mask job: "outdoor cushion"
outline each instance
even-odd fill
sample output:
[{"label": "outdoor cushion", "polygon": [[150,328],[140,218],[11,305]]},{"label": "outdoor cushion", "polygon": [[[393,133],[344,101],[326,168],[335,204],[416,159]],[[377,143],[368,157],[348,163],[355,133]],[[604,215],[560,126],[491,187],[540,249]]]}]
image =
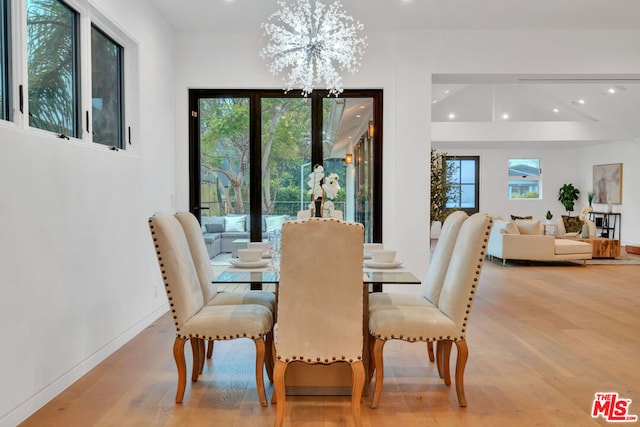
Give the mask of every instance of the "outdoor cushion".
[{"label": "outdoor cushion", "polygon": [[220,233],[225,231],[224,224],[220,223],[207,223],[209,224],[205,224],[206,232],[209,233]]},{"label": "outdoor cushion", "polygon": [[246,214],[241,216],[225,216],[224,220],[225,224],[225,232],[244,232],[245,230]]},{"label": "outdoor cushion", "polygon": [[283,229],[282,228],[282,226],[286,220],[286,216],[284,215],[279,215],[275,216],[267,216],[265,217],[266,229],[266,233],[270,232]]}]

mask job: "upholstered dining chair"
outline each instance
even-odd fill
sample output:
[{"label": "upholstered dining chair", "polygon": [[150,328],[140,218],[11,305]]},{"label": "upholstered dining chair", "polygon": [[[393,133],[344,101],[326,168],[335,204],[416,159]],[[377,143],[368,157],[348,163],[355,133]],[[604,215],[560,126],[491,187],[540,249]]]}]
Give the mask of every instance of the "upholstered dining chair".
[{"label": "upholstered dining chair", "polygon": [[277,403],[275,426],[281,426],[284,420],[286,399],[285,372],[289,363],[326,364],[341,362],[350,364],[352,369],[352,411],[356,426],[362,426],[360,404],[365,377],[363,361],[363,320],[364,292],[362,272],[364,231],[361,224],[344,222],[328,218],[311,218],[306,220],[284,223],[282,231],[281,261],[278,294],[277,320],[274,336],[275,363],[274,372],[274,397],[273,402]]},{"label": "upholstered dining chair", "polygon": [[[205,305],[220,305],[253,304],[263,305],[273,313],[275,309],[275,296],[274,292],[257,291],[235,292],[218,292],[217,285],[211,282],[214,276],[206,246],[200,225],[195,216],[189,212],[179,212],[174,215],[178,220],[185,234],[196,269],[203,295]],[[271,352],[266,353],[266,366],[269,379],[272,379],[272,367]],[[214,339],[208,342],[207,358],[212,358]],[[266,339],[271,340],[272,335],[268,334]],[[204,357],[202,357],[200,362],[204,362]]]},{"label": "upholstered dining chair", "polygon": [[[412,294],[387,292],[373,293],[369,296],[369,312],[392,306],[401,305],[415,305],[429,307],[438,307],[439,297],[455,243],[461,226],[468,216],[464,211],[455,211],[446,218],[441,228],[439,238],[431,258],[428,271],[422,284],[422,298],[417,298]],[[434,361],[433,341],[427,341],[429,361]],[[441,376],[443,375],[441,359],[438,359],[438,369]],[[369,379],[373,373],[374,364],[369,364]],[[442,355],[439,350],[438,355]]]},{"label": "upholstered dining chair", "polygon": [[456,343],[457,355],[455,376],[457,396],[460,406],[466,406],[463,380],[468,354],[468,348],[466,342],[470,311],[477,289],[485,257],[488,240],[492,225],[492,220],[487,214],[477,213],[465,220],[458,233],[439,297],[437,307],[421,305],[395,305],[382,309],[369,311],[369,326],[370,338],[373,342],[373,355],[376,372],[376,381],[371,408],[377,408],[383,386],[384,371],[383,358],[383,349],[386,342],[395,339],[411,342],[431,342],[436,341],[444,343],[442,363],[445,374],[445,384],[449,385],[449,357],[452,344]]},{"label": "upholstered dining chair", "polygon": [[263,305],[254,304],[222,305],[205,305],[199,279],[186,237],[177,218],[168,213],[155,215],[149,219],[149,225],[157,258],[164,283],[172,317],[176,328],[176,336],[173,347],[173,352],[178,372],[178,383],[175,402],[179,403],[183,401],[186,384],[186,365],[184,351],[185,343],[190,340],[194,349],[193,356],[194,374],[191,381],[197,381],[197,371],[201,365],[201,351],[197,350],[204,340],[228,340],[242,338],[253,339],[256,349],[256,364],[255,369],[256,385],[261,405],[266,406],[267,402],[264,388],[263,369],[265,353],[272,350],[265,345],[265,336],[272,332],[273,319],[271,311]]}]

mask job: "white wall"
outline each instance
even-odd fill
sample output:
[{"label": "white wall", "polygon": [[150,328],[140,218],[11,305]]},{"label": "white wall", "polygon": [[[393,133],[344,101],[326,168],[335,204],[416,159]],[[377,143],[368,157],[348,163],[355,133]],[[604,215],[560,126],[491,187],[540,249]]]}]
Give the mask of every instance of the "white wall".
[{"label": "white wall", "polygon": [[[383,167],[384,172],[383,239],[387,246],[396,248],[405,264],[420,274],[426,272],[428,243],[428,171],[425,167],[428,163],[429,147],[428,143],[429,121],[423,120],[430,115],[428,103],[415,101],[430,98],[430,75],[427,71],[427,56],[415,55],[425,46],[423,33],[387,34],[368,34],[369,46],[360,71],[356,76],[346,75],[345,88],[384,88],[384,110]],[[188,115],[188,88],[241,88],[266,89],[283,87],[280,78],[271,76],[267,69],[267,64],[259,55],[261,44],[260,34],[220,34],[213,32],[179,34],[176,42],[177,60],[177,82],[176,163],[178,208],[188,209]],[[410,229],[399,226],[407,223],[413,225]],[[413,126],[418,121],[421,126]]]},{"label": "white wall", "polygon": [[147,227],[147,218],[157,210],[170,208],[170,195],[174,191],[174,78],[172,62],[172,35],[155,11],[142,2],[123,0],[99,0],[105,12],[140,44],[140,88],[128,88],[127,95],[140,100],[140,121],[135,133],[138,153],[110,151],[104,147],[92,147],[31,131],[22,131],[7,123],[0,124],[0,340],[3,344],[0,356],[0,426],[14,426],[98,363],[167,310],[166,299]]}]

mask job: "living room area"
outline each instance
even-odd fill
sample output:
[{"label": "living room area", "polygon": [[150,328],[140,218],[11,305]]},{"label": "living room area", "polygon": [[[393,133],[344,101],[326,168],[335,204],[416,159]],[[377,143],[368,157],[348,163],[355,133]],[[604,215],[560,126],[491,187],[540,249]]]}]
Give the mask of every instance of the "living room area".
[{"label": "living room area", "polygon": [[[606,263],[634,263],[634,254],[640,241],[640,231],[632,216],[640,207],[640,199],[630,184],[638,179],[633,163],[628,162],[639,154],[638,145],[640,129],[628,110],[640,102],[640,84],[628,76],[585,75],[451,75],[433,75],[432,98],[432,148],[452,159],[476,159],[478,188],[477,199],[463,193],[462,207],[478,206],[496,219],[488,254],[501,260],[546,261],[565,261],[573,259],[581,264]],[[573,191],[570,204],[559,196],[566,187]],[[510,248],[503,254],[503,240]]]}]

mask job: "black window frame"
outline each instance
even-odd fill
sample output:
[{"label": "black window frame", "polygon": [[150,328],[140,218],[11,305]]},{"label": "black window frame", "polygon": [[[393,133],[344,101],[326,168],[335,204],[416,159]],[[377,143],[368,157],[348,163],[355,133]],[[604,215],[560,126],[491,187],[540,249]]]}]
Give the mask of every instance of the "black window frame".
[{"label": "black window frame", "polygon": [[[480,156],[446,156],[446,161],[474,161],[475,163],[474,185],[475,201],[475,206],[470,208],[465,208],[460,206],[461,202],[461,195],[458,193],[458,206],[451,207],[447,206],[447,209],[454,209],[463,211],[470,215],[480,212],[480,201],[479,197],[480,193]],[[458,179],[453,185],[459,188],[461,185],[472,184],[467,182],[461,182],[460,177],[460,168],[458,163],[457,171]],[[461,192],[460,188],[457,192]]]},{"label": "black window frame", "polygon": [[[118,62],[118,74],[119,88],[118,92],[119,102],[119,115],[118,138],[117,145],[107,144],[93,139],[94,134],[93,129],[94,125],[92,116],[91,131],[89,129],[89,123],[87,123],[87,131],[91,133],[92,137],[92,142],[107,146],[112,146],[121,149],[125,148],[125,78],[125,73],[124,60],[125,50],[123,46],[119,43],[97,24],[95,22],[91,22],[90,31],[90,43],[91,45],[93,34],[93,30],[95,30],[117,47],[118,54],[117,58]],[[91,93],[93,98],[93,77],[91,80]],[[93,59],[92,59],[91,68],[93,71]],[[93,49],[92,51],[92,58],[93,58]]]},{"label": "black window frame", "polygon": [[[261,185],[253,185],[253,183],[261,183],[262,158],[261,153],[261,115],[260,100],[264,98],[302,97],[299,91],[293,90],[286,93],[280,90],[240,89],[233,90],[217,89],[189,89],[189,177],[190,211],[199,219],[201,201],[199,185],[200,162],[199,137],[199,102],[202,98],[225,97],[250,97],[250,177],[250,191],[249,195],[251,226],[250,237],[252,241],[261,241]],[[383,171],[382,167],[383,135],[382,123],[383,89],[359,90],[345,90],[339,96],[343,98],[348,97],[358,98],[369,97],[373,99],[373,117],[376,135],[376,148],[374,152],[373,205],[372,242],[382,242],[382,205],[383,201],[382,188]],[[308,96],[312,101],[311,135],[312,141],[311,160],[313,165],[323,163],[322,131],[323,125],[323,99],[329,96],[329,92],[325,90],[315,90]]]},{"label": "black window frame", "polygon": [[0,87],[2,99],[2,107],[0,110],[0,119],[9,121],[12,120],[12,95],[11,84],[12,80],[11,41],[11,5],[9,0],[0,0],[0,54],[2,62],[2,72],[0,82]]},{"label": "black window frame", "polygon": [[[68,135],[60,131],[38,127],[31,124],[31,119],[29,119],[29,127],[55,133],[64,138],[73,137],[78,139],[82,139],[82,102],[81,98],[82,94],[81,87],[83,77],[81,73],[81,55],[82,49],[81,30],[80,26],[81,20],[81,13],[76,9],[63,0],[51,0],[59,3],[68,9],[73,13],[72,44],[73,49],[71,61],[72,61],[71,67],[74,78],[71,87],[72,93],[71,97],[73,113],[72,114],[72,135]],[[27,74],[27,78],[29,78],[29,60],[27,56],[26,60]],[[26,39],[27,47],[29,42],[28,31],[29,22],[27,22],[26,30],[27,34]],[[29,116],[32,117],[32,113],[29,105]],[[28,0],[25,5],[28,13]],[[27,97],[30,101],[30,96],[28,93]]]}]

